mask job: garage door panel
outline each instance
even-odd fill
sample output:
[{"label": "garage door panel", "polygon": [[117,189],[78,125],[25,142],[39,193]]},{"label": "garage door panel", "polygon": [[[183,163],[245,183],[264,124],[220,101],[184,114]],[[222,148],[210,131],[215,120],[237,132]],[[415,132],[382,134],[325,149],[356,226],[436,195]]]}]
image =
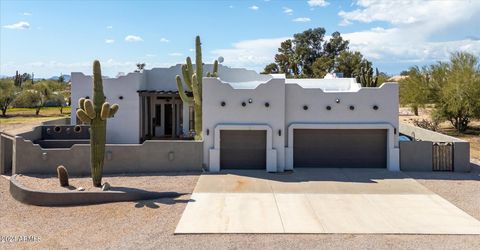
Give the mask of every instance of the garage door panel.
[{"label": "garage door panel", "polygon": [[262,130],[220,130],[220,167],[223,169],[266,169],[266,131]]},{"label": "garage door panel", "polygon": [[364,167],[369,168],[386,168],[386,154],[387,130],[364,129],[360,130],[352,129],[294,129],[294,167],[341,167],[360,168]]}]

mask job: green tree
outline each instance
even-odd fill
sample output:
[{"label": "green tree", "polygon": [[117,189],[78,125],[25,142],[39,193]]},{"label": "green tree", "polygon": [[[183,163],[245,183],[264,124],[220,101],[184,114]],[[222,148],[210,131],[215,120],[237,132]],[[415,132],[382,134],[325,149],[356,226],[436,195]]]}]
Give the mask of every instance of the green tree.
[{"label": "green tree", "polygon": [[38,116],[40,112],[41,108],[43,108],[47,102],[52,96],[52,90],[50,84],[49,86],[49,81],[43,81],[32,85],[24,86],[22,90],[15,100],[15,105],[18,106],[35,108],[35,114]]},{"label": "green tree", "polygon": [[441,87],[438,96],[438,102],[435,107],[435,115],[443,118],[451,122],[458,132],[465,132],[472,118],[480,118],[480,69],[478,57],[472,54],[464,52],[457,52],[452,54],[448,66],[444,66],[446,69],[444,81],[435,85]]},{"label": "green tree", "polygon": [[429,80],[427,68],[421,69],[417,66],[409,68],[408,75],[405,79],[403,79],[399,82],[400,92],[400,103],[403,105],[410,106],[415,115],[418,116],[418,109],[421,107],[425,107],[425,105],[431,102],[431,89],[429,85]]},{"label": "green tree", "polygon": [[280,72],[280,70],[277,64],[273,63],[271,63],[266,66],[265,67],[263,72],[261,73],[264,74],[275,74]]},{"label": "green tree", "polygon": [[15,99],[16,89],[14,82],[14,80],[10,79],[1,79],[0,82],[0,109],[2,113],[2,116],[6,116],[7,109],[14,100]]},{"label": "green tree", "polygon": [[[308,29],[300,33],[294,34],[293,39],[289,39],[281,43],[278,52],[275,56],[275,64],[277,65],[279,73],[285,73],[287,77],[300,78],[319,78],[323,77],[328,73],[334,71],[343,72],[345,77],[354,77],[358,75],[362,66],[368,61],[364,59],[360,52],[349,51],[349,41],[343,39],[339,32],[334,32],[329,39],[325,42],[325,28]],[[276,69],[273,64],[269,64],[265,68],[264,72],[269,72]]]}]

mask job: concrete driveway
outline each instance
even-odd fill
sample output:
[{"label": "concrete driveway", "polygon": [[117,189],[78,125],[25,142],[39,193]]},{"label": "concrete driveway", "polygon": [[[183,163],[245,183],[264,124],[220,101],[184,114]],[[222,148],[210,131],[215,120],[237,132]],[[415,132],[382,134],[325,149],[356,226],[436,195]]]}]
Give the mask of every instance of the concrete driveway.
[{"label": "concrete driveway", "polygon": [[370,234],[374,233],[385,234],[480,234],[480,222],[407,176],[400,172],[392,172],[382,169],[297,169],[292,173],[269,173],[251,170],[223,171],[219,174],[204,174],[199,179],[197,185],[174,233],[180,234],[193,233],[351,233]]}]

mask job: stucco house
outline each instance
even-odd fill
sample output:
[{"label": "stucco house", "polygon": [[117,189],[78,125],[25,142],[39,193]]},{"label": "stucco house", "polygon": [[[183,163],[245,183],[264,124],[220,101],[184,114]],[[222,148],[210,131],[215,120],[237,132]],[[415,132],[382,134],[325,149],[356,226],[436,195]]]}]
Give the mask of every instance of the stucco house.
[{"label": "stucco house", "polygon": [[[393,171],[399,170],[398,115],[398,85],[394,83],[386,83],[376,88],[363,88],[353,78],[313,79],[286,79],[284,75],[263,75],[250,70],[231,68],[220,65],[218,78],[203,77],[203,166],[210,171],[218,171],[224,169],[258,168],[271,172],[280,172],[298,167],[351,167],[386,168]],[[104,90],[108,101],[120,103],[121,108],[118,114],[108,124],[107,143],[137,144],[149,140],[177,139],[188,137],[190,129],[193,125],[193,108],[183,104],[179,96],[174,76],[181,73],[180,64],[169,68],[156,68],[104,80]],[[72,73],[72,100],[91,95],[91,77],[80,73]],[[204,71],[211,71],[212,65],[205,65]],[[77,124],[76,118],[72,116],[71,124]],[[75,110],[77,105],[74,101],[71,108]]]}]

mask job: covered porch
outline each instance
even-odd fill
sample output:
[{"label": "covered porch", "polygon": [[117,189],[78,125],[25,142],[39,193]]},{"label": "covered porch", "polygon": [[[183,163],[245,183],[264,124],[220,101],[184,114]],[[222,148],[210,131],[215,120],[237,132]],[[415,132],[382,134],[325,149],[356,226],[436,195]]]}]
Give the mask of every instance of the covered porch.
[{"label": "covered porch", "polygon": [[[143,142],[146,140],[168,140],[189,139],[193,138],[190,128],[193,128],[194,111],[193,106],[185,105],[181,99],[178,91],[138,90],[140,101],[140,141]],[[187,92],[187,96],[192,96],[192,92]]]}]

